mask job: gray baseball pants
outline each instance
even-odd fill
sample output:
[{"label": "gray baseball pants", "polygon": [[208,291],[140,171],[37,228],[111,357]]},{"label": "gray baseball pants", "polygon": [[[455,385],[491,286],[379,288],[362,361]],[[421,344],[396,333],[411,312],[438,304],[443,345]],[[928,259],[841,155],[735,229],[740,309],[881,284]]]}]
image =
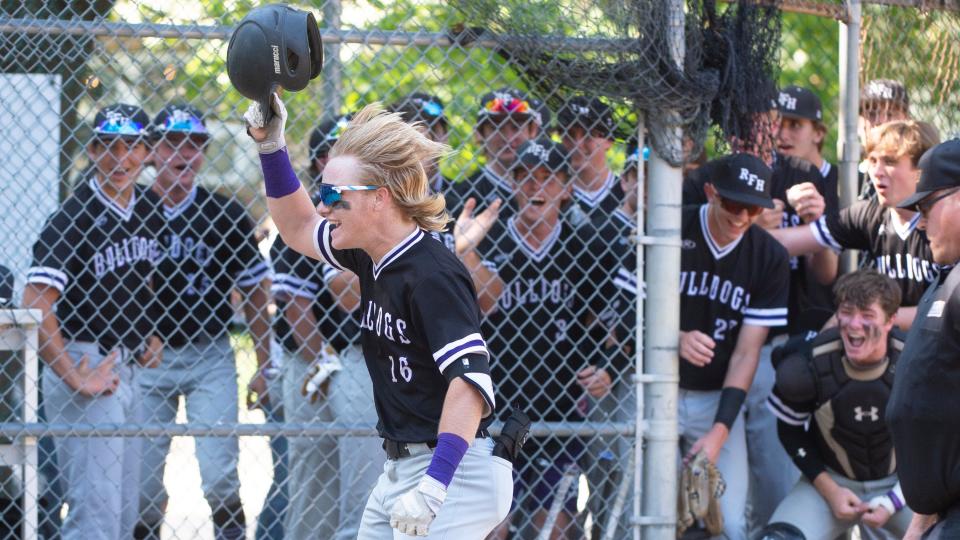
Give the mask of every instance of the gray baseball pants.
[{"label": "gray baseball pants", "polygon": [[[59,437],[54,440],[61,477],[65,488],[65,497],[69,510],[60,532],[63,540],[117,540],[131,538],[137,519],[140,482],[139,456],[142,439],[131,437]],[[138,391],[136,380],[140,368],[118,359],[116,370],[120,377],[120,383],[115,393],[108,396],[92,397],[79,396],[51,369],[43,370],[44,407],[48,421],[55,424],[76,424],[135,423],[140,421]],[[67,342],[66,351],[76,363],[86,354],[91,368],[100,364],[105,357],[94,342]]]},{"label": "gray baseball pants", "polygon": [[[476,438],[464,456],[447,491],[447,497],[431,527],[427,538],[431,540],[482,540],[505,518],[511,506],[513,490],[512,464],[491,454],[495,442],[490,438]],[[390,511],[395,501],[403,494],[417,485],[431,462],[433,454],[425,445],[416,445],[418,451],[412,451],[414,455],[396,460],[387,460],[377,483],[367,502],[357,540],[402,540],[416,538],[398,532],[390,526]]]},{"label": "gray baseball pants", "polygon": [[[769,523],[781,522],[794,525],[803,532],[807,540],[833,540],[857,525],[858,521],[843,521],[836,518],[833,514],[828,503],[805,477],[801,477],[787,496],[776,509]],[[862,482],[856,481],[828,469],[828,474],[840,485],[849,489],[865,502],[876,496],[886,494],[897,482],[896,474],[879,480]],[[912,518],[912,511],[906,506],[890,518],[884,528],[898,538],[902,538],[906,531]]]},{"label": "gray baseball pants", "polygon": [[[238,419],[238,393],[235,357],[228,335],[213,339],[204,339],[182,347],[164,347],[162,364],[156,369],[143,370],[138,380],[143,406],[143,420],[150,423],[175,423],[180,395],[184,397],[188,422],[203,424],[235,423]],[[239,447],[237,437],[195,437],[195,444],[204,495],[213,510],[240,506],[240,483],[238,473]],[[170,446],[170,437],[157,437],[144,440],[141,472],[142,486],[140,497],[141,520],[147,523],[155,523],[162,520],[168,495],[163,484],[165,462]]]},{"label": "gray baseball pants", "polygon": [[[745,429],[742,410],[732,427],[728,438],[721,450],[716,465],[726,483],[726,490],[720,500],[720,505],[724,520],[724,537],[728,540],[746,540],[745,511],[749,477]],[[697,391],[680,389],[678,399],[678,431],[680,438],[680,458],[684,455],[695,442],[712,428],[720,397],[721,391]]]}]

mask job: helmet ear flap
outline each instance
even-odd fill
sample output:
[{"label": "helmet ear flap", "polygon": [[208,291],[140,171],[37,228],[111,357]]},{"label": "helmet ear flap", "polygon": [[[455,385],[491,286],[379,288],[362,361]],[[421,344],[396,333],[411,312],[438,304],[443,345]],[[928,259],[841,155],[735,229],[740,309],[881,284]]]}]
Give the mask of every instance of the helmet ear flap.
[{"label": "helmet ear flap", "polygon": [[313,14],[308,12],[307,15],[307,22],[308,42],[310,54],[310,73],[309,78],[313,79],[320,75],[323,65],[323,45],[319,29]]}]

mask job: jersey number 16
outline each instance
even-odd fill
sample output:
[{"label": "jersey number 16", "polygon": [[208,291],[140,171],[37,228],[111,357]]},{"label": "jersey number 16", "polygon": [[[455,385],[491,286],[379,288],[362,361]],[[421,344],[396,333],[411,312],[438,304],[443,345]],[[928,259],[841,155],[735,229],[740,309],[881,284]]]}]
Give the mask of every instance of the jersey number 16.
[{"label": "jersey number 16", "polygon": [[[406,357],[401,356],[399,359],[399,373],[405,382],[410,382],[413,374]],[[390,369],[391,373],[392,382],[396,383],[398,381],[396,373],[396,364],[393,356],[389,354],[388,358],[390,359],[391,367]]]}]

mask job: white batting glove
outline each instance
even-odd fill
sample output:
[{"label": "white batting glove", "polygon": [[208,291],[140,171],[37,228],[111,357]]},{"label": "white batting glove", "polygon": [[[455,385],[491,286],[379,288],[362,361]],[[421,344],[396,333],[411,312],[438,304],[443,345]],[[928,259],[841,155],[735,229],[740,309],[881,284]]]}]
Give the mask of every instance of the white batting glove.
[{"label": "white batting glove", "polygon": [[277,94],[273,92],[271,99],[274,116],[269,122],[265,122],[265,115],[260,103],[255,101],[251,102],[243,116],[250,129],[265,130],[265,135],[257,134],[256,140],[259,154],[271,154],[286,147],[284,132],[285,124],[287,117],[287,111],[282,101]]},{"label": "white batting glove", "polygon": [[394,504],[390,512],[390,525],[402,533],[413,536],[427,536],[431,525],[444,501],[446,496],[446,489],[440,482],[433,478],[425,475],[416,487],[403,494]]},{"label": "white batting glove", "polygon": [[326,383],[334,373],[340,371],[343,367],[339,358],[332,349],[326,347],[321,352],[318,358],[313,361],[304,380],[300,393],[312,403],[316,403],[326,392]]}]

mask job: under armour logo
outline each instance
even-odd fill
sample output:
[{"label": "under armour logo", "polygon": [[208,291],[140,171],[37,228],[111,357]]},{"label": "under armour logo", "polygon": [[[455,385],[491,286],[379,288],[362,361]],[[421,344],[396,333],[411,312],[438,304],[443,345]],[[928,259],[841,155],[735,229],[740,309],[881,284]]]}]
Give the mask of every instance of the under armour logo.
[{"label": "under armour logo", "polygon": [[873,405],[868,411],[864,411],[862,407],[858,406],[854,409],[855,415],[855,421],[862,422],[865,416],[870,418],[870,420],[874,422],[879,421],[879,409]]},{"label": "under armour logo", "polygon": [[465,358],[463,358],[462,361],[462,363],[465,368],[469,368],[470,366],[470,364],[469,359]]},{"label": "under armour logo", "polygon": [[807,455],[807,453],[804,448],[803,449],[802,447],[797,450],[797,457],[801,458],[805,458]]},{"label": "under armour logo", "polygon": [[746,168],[741,168],[739,178],[740,180],[744,180],[748,186],[751,186],[755,188],[755,190],[762,192],[764,189],[765,181],[757,175],[752,173]]},{"label": "under armour logo", "polygon": [[778,101],[781,107],[783,107],[788,110],[795,110],[797,105],[797,99],[789,94],[782,92],[779,95]]}]

